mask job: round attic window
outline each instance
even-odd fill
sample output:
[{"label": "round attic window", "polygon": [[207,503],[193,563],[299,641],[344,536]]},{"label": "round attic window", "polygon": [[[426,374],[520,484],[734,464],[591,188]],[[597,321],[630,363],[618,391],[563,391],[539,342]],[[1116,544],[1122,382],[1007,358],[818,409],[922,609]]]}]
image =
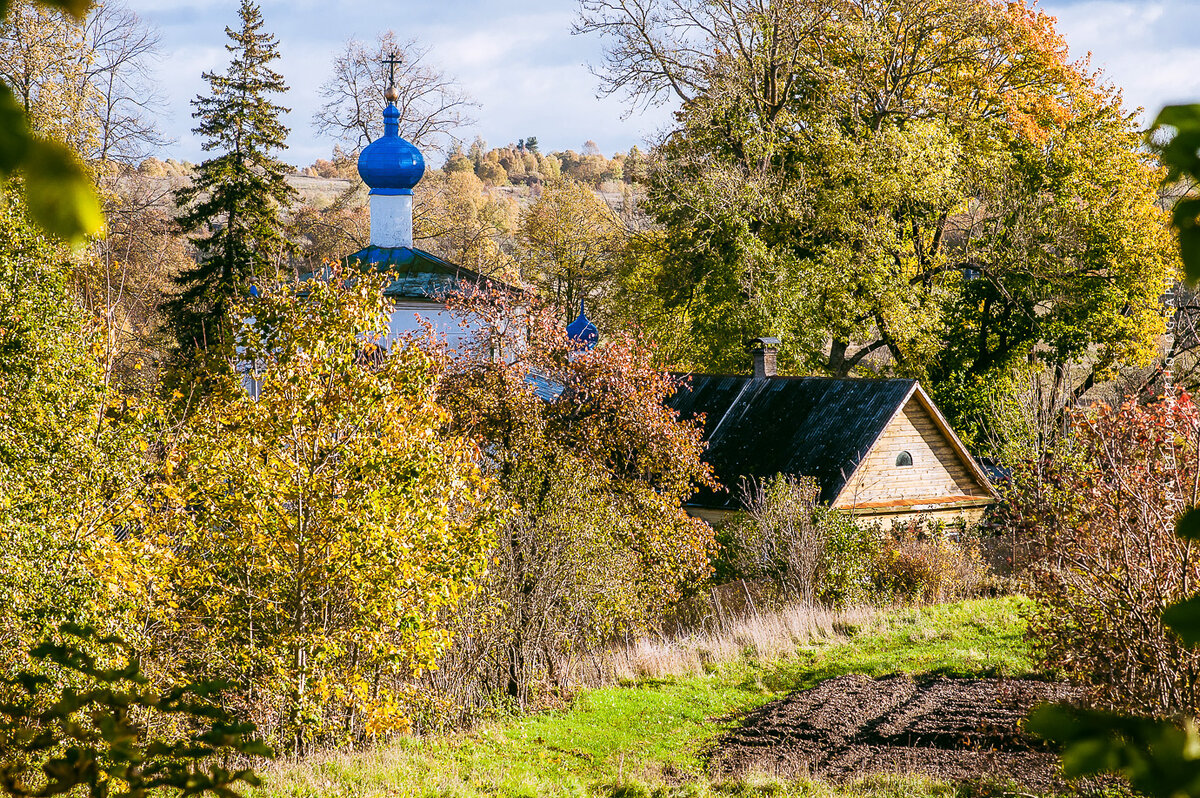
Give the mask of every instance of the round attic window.
[{"label": "round attic window", "polygon": [[913,460],[911,454],[907,451],[903,451],[896,457],[896,465],[902,467],[913,466]]}]

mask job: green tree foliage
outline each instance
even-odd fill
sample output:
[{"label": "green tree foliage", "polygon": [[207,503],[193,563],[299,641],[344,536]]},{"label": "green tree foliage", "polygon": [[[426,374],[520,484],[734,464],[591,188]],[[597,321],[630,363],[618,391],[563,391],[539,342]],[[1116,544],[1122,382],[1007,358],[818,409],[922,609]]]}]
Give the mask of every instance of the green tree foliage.
[{"label": "green tree foliage", "polygon": [[1070,63],[1050,18],[1023,5],[976,0],[930,0],[901,4],[861,0],[834,14],[827,3],[650,2],[644,15],[624,3],[590,0],[583,4],[578,29],[608,38],[605,87],[650,102],[673,93],[682,103],[679,128],[659,149],[660,158],[651,173],[648,207],[667,232],[655,284],[676,325],[688,327],[696,344],[686,365],[718,370],[745,369],[741,341],[767,332],[783,339],[783,366],[845,375],[883,357],[897,371],[941,381],[992,374],[1034,353],[1055,365],[1089,354],[1101,369],[1114,362],[1146,359],[1162,326],[1157,304],[1170,272],[1169,241],[1155,205],[1157,175],[1139,151],[1140,138],[1114,93],[1098,85],[1084,64]]},{"label": "green tree foliage", "polygon": [[119,638],[99,636],[92,628],[64,625],[58,636],[62,641],[45,640],[30,652],[39,669],[0,682],[6,703],[0,708],[0,790],[16,798],[77,794],[82,786],[90,796],[202,795],[236,798],[238,782],[256,786],[260,782],[249,768],[230,771],[225,766],[230,755],[272,756],[269,748],[251,738],[253,726],[235,721],[211,699],[221,685],[188,685],[160,691],[151,686],[132,651]]},{"label": "green tree foliage", "polygon": [[122,632],[124,612],[143,597],[139,589],[122,581],[134,573],[125,569],[137,547],[120,550],[112,544],[119,531],[139,515],[143,430],[154,417],[131,401],[106,392],[97,356],[101,342],[66,285],[69,263],[66,252],[42,236],[26,217],[19,192],[7,192],[0,199],[0,542],[0,604],[0,674],[13,674],[23,652],[63,621],[94,623],[108,630]]},{"label": "green tree foliage", "polygon": [[569,178],[561,178],[545,187],[540,197],[522,213],[519,234],[523,250],[520,261],[523,282],[536,288],[539,295],[572,318],[582,300],[592,300],[613,294],[611,285],[622,263],[629,236],[620,219],[590,187]]},{"label": "green tree foliage", "polygon": [[[29,109],[6,82],[0,81],[0,179],[9,180],[18,173],[25,177],[22,186],[31,218],[46,231],[75,243],[80,243],[88,236],[98,233],[104,227],[101,207],[89,174],[77,155],[62,143],[35,133],[30,123]],[[81,20],[92,4],[89,0],[37,0],[42,8],[62,10]],[[0,20],[5,19],[12,10],[8,2],[0,5]]]},{"label": "green tree foliage", "polygon": [[225,29],[232,42],[225,47],[232,56],[226,74],[204,73],[212,94],[192,101],[201,124],[193,130],[205,138],[203,149],[221,153],[198,166],[192,183],[176,192],[175,199],[183,211],[178,224],[191,235],[198,250],[197,264],[175,277],[180,293],[167,306],[170,327],[185,357],[199,349],[228,347],[231,335],[224,325],[231,299],[246,288],[253,279],[274,274],[287,247],[281,212],[294,195],[285,178],[287,168],[273,153],[284,147],[287,131],[278,118],[288,110],[272,102],[269,96],[287,91],[283,78],[269,66],[279,58],[276,38],[264,31],[261,10],[250,0],[243,0],[239,11],[241,30]]},{"label": "green tree foliage", "polygon": [[[468,297],[461,308],[485,330],[454,364],[440,391],[452,415],[452,428],[478,442],[497,502],[508,508],[498,535],[490,579],[478,602],[465,617],[469,642],[458,650],[463,671],[484,682],[485,690],[503,691],[523,704],[538,681],[559,678],[561,661],[619,633],[651,625],[673,601],[707,576],[713,545],[711,528],[687,515],[681,506],[699,482],[708,480],[699,426],[681,422],[662,402],[675,388],[675,379],[653,367],[650,352],[629,337],[611,336],[594,351],[578,352],[568,340],[554,310],[545,306],[525,307],[504,292]],[[545,380],[550,393],[537,394],[536,382]]]},{"label": "green tree foliage", "polygon": [[270,738],[302,752],[316,740],[341,740],[405,727],[406,680],[432,667],[451,640],[446,620],[481,577],[492,538],[473,444],[440,431],[449,419],[434,398],[441,370],[433,353],[411,341],[397,341],[388,352],[375,343],[387,323],[382,281],[334,274],[331,281],[282,286],[230,311],[240,323],[235,339],[246,370],[244,391],[233,374],[190,414],[180,440],[165,456],[161,494],[173,511],[159,514],[156,529],[175,552],[169,602],[179,608],[162,646],[196,675],[233,681],[238,701]]}]

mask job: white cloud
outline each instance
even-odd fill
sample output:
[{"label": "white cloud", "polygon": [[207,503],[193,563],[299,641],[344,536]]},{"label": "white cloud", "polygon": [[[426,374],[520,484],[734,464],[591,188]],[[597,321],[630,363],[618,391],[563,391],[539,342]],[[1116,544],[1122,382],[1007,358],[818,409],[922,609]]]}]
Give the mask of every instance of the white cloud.
[{"label": "white cloud", "polygon": [[[285,121],[292,129],[286,159],[300,165],[328,155],[332,142],[316,138],[309,123],[320,102],[318,88],[326,78],[331,58],[348,36],[370,39],[389,27],[402,36],[414,36],[431,47],[430,60],[456,76],[481,105],[476,128],[460,134],[470,140],[477,132],[496,145],[536,134],[545,149],[579,148],[590,137],[608,152],[627,149],[670,121],[668,109],[622,120],[625,105],[617,98],[596,99],[597,80],[588,72],[585,62],[599,58],[599,44],[591,39],[570,36],[574,5],[563,0],[527,0],[521,8],[476,0],[446,0],[438,4],[413,2],[381,4],[357,0],[331,2],[266,0],[263,9],[267,29],[278,35],[282,57],[278,67],[292,88],[281,102],[293,109]],[[204,69],[223,69],[226,62],[224,27],[236,23],[236,0],[129,0],[133,8],[162,29],[166,54],[158,72],[172,106],[169,134],[178,140],[168,154],[193,160],[203,157],[198,140],[188,132],[192,125],[188,100],[208,89],[199,76]]]},{"label": "white cloud", "polygon": [[[265,0],[266,29],[277,32],[283,56],[279,66],[292,88],[282,103],[294,108],[286,122],[292,129],[288,159],[300,164],[328,154],[330,142],[315,138],[309,122],[319,104],[318,87],[325,78],[331,57],[349,35],[369,39],[389,27],[404,36],[412,35],[431,46],[430,59],[458,77],[480,104],[476,129],[462,132],[467,139],[478,133],[495,145],[535,134],[546,149],[575,148],[591,137],[607,152],[625,149],[671,124],[671,108],[653,108],[625,119],[627,104],[620,98],[596,98],[597,82],[585,65],[600,60],[600,45],[595,39],[570,35],[574,4],[565,0],[527,0],[520,6],[475,0],[376,2],[369,0]],[[1163,103],[1200,100],[1200,50],[1193,33],[1200,28],[1200,4],[1186,0],[1049,0],[1042,8],[1059,18],[1058,27],[1077,58],[1089,52],[1110,81],[1123,88],[1128,108],[1145,107],[1150,117]],[[163,28],[166,56],[158,70],[172,106],[168,132],[179,140],[169,153],[194,160],[202,157],[198,142],[188,131],[192,126],[188,101],[206,88],[199,76],[204,69],[222,69],[226,61],[224,27],[236,23],[236,0],[128,0],[134,9]]]},{"label": "white cloud", "polygon": [[1127,109],[1145,108],[1142,122],[1148,123],[1162,105],[1174,102],[1200,102],[1200,44],[1192,34],[1200,23],[1200,7],[1193,3],[1176,0],[1149,3],[1126,0],[1086,0],[1074,3],[1050,3],[1044,9],[1058,17],[1058,29],[1070,46],[1073,57],[1079,58],[1091,53],[1093,65],[1102,69],[1107,80],[1122,89]]}]

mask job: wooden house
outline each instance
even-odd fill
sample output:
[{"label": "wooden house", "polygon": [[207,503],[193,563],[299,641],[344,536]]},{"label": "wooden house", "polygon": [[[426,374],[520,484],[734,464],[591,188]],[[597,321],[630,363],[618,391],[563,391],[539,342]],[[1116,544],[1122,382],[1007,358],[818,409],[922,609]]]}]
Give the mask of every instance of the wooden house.
[{"label": "wooden house", "polygon": [[774,376],[771,362],[764,366],[761,354],[756,356],[756,376],[694,375],[668,402],[685,418],[703,414],[708,460],[726,491],[702,490],[690,499],[689,512],[711,523],[719,523],[741,507],[739,487],[744,480],[769,478],[778,473],[815,478],[820,489],[820,501],[868,523],[878,522],[886,526],[920,517],[932,520],[976,522],[997,497],[986,476],[917,381],[906,379],[846,379]]}]

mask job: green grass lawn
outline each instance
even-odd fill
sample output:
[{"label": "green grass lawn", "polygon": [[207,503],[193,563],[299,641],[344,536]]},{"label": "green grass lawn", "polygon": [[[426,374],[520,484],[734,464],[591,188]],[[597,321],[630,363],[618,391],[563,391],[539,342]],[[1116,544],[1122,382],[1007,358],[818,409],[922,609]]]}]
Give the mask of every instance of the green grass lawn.
[{"label": "green grass lawn", "polygon": [[406,739],[363,752],[325,754],[294,763],[280,762],[267,769],[257,798],[335,796],[588,796],[598,794],[624,798],[719,795],[844,796],[956,795],[953,787],[917,779],[881,777],[839,789],[818,783],[785,784],[746,782],[711,785],[706,776],[703,751],[738,715],[795,690],[808,688],[827,678],[850,673],[877,675],[901,672],[953,675],[1034,675],[1020,611],[1024,598],[1001,598],[887,612],[836,639],[813,645],[786,659],[762,662],[748,656],[699,676],[664,679],[586,691],[577,696],[570,709],[486,724],[472,731],[419,739]]}]

